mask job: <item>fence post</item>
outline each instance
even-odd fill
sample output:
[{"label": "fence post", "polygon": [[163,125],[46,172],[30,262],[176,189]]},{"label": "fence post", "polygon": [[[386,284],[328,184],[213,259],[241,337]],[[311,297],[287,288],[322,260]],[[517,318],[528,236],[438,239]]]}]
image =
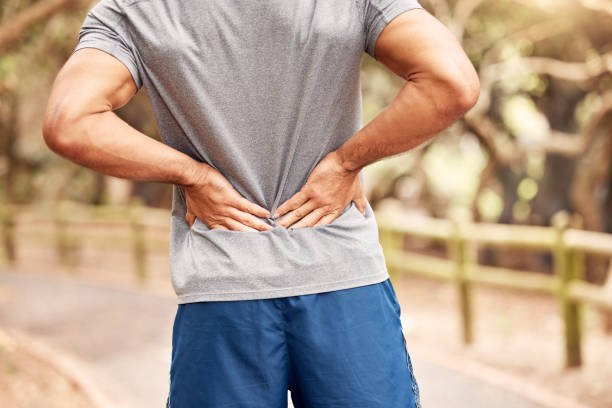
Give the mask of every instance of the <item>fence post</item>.
[{"label": "fence post", "polygon": [[465,344],[469,344],[473,342],[473,314],[471,288],[471,284],[467,277],[470,262],[472,262],[471,248],[467,239],[463,236],[462,229],[462,221],[455,217],[451,218],[453,229],[448,242],[448,248],[451,259],[455,261],[455,267],[453,280],[457,290],[462,326],[462,339]]},{"label": "fence post", "polygon": [[134,266],[134,273],[136,277],[141,283],[145,281],[147,277],[147,265],[146,254],[147,256],[145,233],[144,229],[145,227],[142,221],[142,200],[138,197],[134,197],[129,201],[128,214],[131,230],[131,242]]},{"label": "fence post", "polygon": [[77,252],[79,244],[77,238],[70,229],[70,213],[73,206],[69,200],[60,200],[54,203],[55,244],[57,256],[60,264],[69,268],[72,269],[78,264],[76,251]]},{"label": "fence post", "polygon": [[1,263],[13,264],[16,260],[15,237],[15,210],[14,206],[5,202],[0,205],[0,212],[1,234],[3,245],[0,259]]},{"label": "fence post", "polygon": [[559,304],[559,308],[564,326],[565,354],[564,364],[566,368],[580,366],[582,362],[581,350],[582,314],[581,306],[580,302],[570,299],[568,295],[568,288],[572,281],[579,278],[583,273],[583,254],[571,248],[568,248],[564,240],[564,232],[570,225],[570,218],[567,212],[563,210],[554,215],[552,221],[557,233],[557,237],[553,248],[554,266],[554,270],[559,279],[559,285],[557,295]]}]

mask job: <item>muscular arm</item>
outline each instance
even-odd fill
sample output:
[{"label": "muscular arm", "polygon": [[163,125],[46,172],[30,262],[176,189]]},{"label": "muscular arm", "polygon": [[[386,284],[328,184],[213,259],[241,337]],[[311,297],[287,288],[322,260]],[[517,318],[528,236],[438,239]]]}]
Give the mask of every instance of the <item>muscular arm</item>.
[{"label": "muscular arm", "polygon": [[462,116],[476,103],[479,93],[479,80],[475,70],[459,43],[446,27],[424,9],[413,9],[400,14],[387,25],[378,38],[375,49],[376,59],[400,77],[406,79],[406,83],[389,106],[336,150],[337,158],[344,169],[355,173],[365,166],[382,158],[404,152],[422,143],[450,125]]},{"label": "muscular arm", "polygon": [[105,174],[133,180],[169,182],[182,187],[186,198],[186,220],[191,226],[198,217],[212,229],[227,229],[247,231],[268,230],[271,226],[254,216],[265,217],[269,216],[268,210],[242,197],[224,177],[214,168],[147,136],[130,126],[113,112],[127,103],[137,91],[136,85],[127,67],[113,56],[94,48],[83,48],[75,51],[60,71],[54,83],[44,117],[43,137],[50,149],[76,163]]},{"label": "muscular arm", "polygon": [[448,29],[424,9],[416,8],[399,14],[386,25],[376,41],[374,53],[375,58],[396,74],[407,81],[391,104],[341,146],[324,157],[312,171],[306,183],[299,191],[277,208],[274,216],[283,216],[279,224],[286,226],[303,227],[323,225],[334,220],[351,201],[355,202],[357,208],[365,214],[366,200],[359,181],[358,172],[365,166],[380,159],[407,151],[432,137],[462,116],[476,103],[479,93],[479,81],[476,72],[461,46]]},{"label": "muscular arm", "polygon": [[54,83],[44,116],[43,137],[50,149],[76,163],[102,173],[126,179],[167,182],[183,186],[193,185],[204,174],[202,164],[185,154],[147,136],[129,125],[113,112],[127,103],[136,92],[137,88],[128,69],[118,60],[103,51],[92,48],[83,48],[75,52],[61,69]]}]

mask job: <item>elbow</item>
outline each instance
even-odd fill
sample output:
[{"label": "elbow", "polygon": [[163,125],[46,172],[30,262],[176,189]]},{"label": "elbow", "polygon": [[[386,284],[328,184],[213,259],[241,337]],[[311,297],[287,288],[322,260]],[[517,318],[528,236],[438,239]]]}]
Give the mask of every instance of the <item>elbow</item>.
[{"label": "elbow", "polygon": [[43,139],[48,148],[55,153],[68,158],[77,148],[77,141],[75,137],[75,128],[78,121],[78,115],[61,109],[55,108],[51,106],[47,108],[43,122],[42,133]]},{"label": "elbow", "polygon": [[456,119],[462,117],[477,103],[480,93],[480,82],[476,71],[472,68],[466,73],[459,74],[454,78],[447,82],[448,96],[448,101],[447,105],[451,115]]},{"label": "elbow", "polygon": [[43,123],[42,132],[43,139],[48,148],[52,151],[58,154],[66,148],[66,143],[64,142],[64,138],[60,137],[61,133],[59,124],[57,121],[50,119],[45,119]]}]

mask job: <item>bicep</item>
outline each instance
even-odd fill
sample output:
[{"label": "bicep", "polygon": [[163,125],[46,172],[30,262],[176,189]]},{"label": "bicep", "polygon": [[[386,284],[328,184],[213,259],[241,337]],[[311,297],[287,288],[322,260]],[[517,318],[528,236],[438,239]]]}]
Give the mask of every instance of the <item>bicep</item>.
[{"label": "bicep", "polygon": [[54,82],[48,104],[46,117],[50,120],[56,120],[61,116],[79,117],[99,112],[116,110],[126,104],[134,95],[138,89],[129,70],[121,61],[104,51],[94,48],[81,48],[73,53],[60,70]]},{"label": "bicep", "polygon": [[405,79],[416,79],[424,77],[453,80],[456,78],[473,79],[477,80],[477,75],[469,59],[458,41],[450,31],[437,19],[424,9],[416,9],[403,12],[391,20],[382,31],[376,43],[375,49],[376,59],[396,74]]}]

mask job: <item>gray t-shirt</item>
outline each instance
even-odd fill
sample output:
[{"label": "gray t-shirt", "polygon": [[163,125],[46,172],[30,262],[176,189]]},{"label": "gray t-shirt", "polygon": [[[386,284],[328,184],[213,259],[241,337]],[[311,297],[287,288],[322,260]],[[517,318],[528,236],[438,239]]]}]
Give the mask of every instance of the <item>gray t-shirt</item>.
[{"label": "gray t-shirt", "polygon": [[[314,167],[328,153],[338,148],[363,126],[359,74],[364,51],[374,57],[375,43],[381,31],[392,18],[407,10],[422,6],[415,0],[101,0],[89,11],[83,23],[76,48],[94,47],[113,55],[129,69],[137,86],[146,88],[163,142],[199,161],[208,163],[222,173],[240,194],[272,212],[301,188]],[[352,201],[337,219],[326,225],[303,228],[286,228],[267,219],[275,227],[267,231],[242,231],[211,229],[198,218],[191,228],[185,219],[185,201],[182,189],[174,185],[171,217],[170,256],[171,281],[179,302],[258,299],[309,294],[349,288],[381,282],[389,277],[379,240],[377,223],[369,203],[364,217]]]}]

